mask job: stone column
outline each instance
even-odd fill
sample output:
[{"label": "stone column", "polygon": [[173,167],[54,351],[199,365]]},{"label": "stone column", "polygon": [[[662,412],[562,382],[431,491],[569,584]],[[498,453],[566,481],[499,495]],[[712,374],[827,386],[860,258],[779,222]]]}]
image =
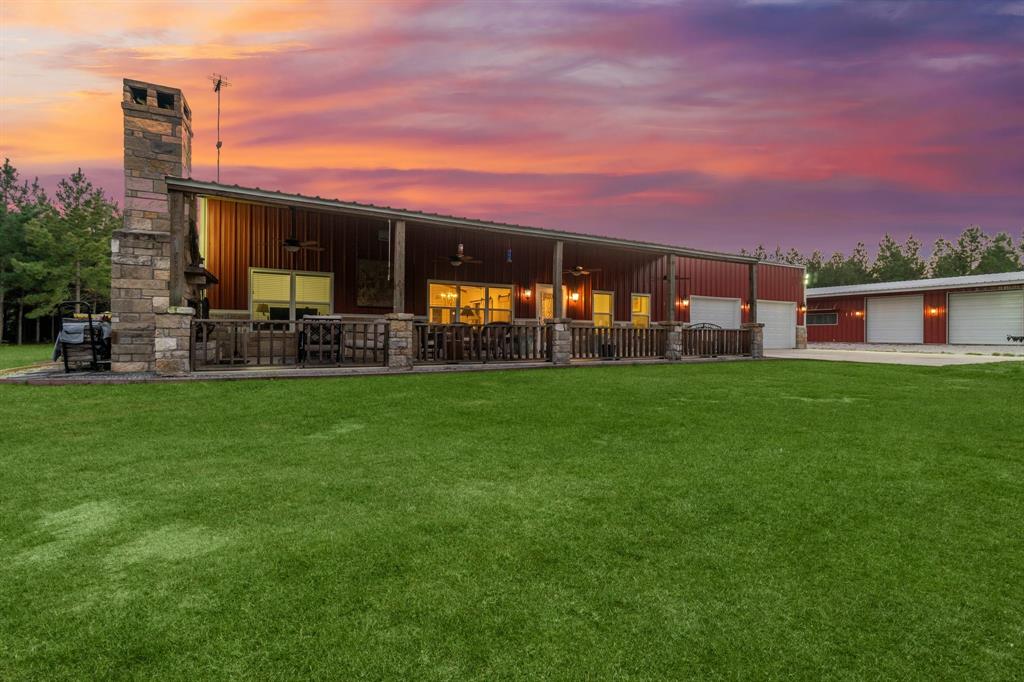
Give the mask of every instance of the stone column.
[{"label": "stone column", "polygon": [[179,376],[188,374],[190,370],[190,350],[191,321],[195,313],[192,307],[172,307],[167,308],[165,312],[156,314],[156,335],[153,342],[156,373],[162,376]]},{"label": "stone column", "polygon": [[806,326],[802,325],[798,325],[796,328],[796,349],[807,349],[807,330]]},{"label": "stone column", "polygon": [[549,322],[548,325],[551,331],[551,360],[554,365],[559,366],[567,366],[571,364],[571,319],[567,318],[558,318]]},{"label": "stone column", "polygon": [[414,365],[415,346],[414,341],[414,315],[407,313],[392,313],[385,316],[388,322],[387,357],[388,369],[393,370],[411,370]]},{"label": "stone column", "polygon": [[670,360],[680,360],[682,357],[682,333],[683,325],[678,322],[664,322],[660,324],[666,331],[665,359]]},{"label": "stone column", "polygon": [[755,359],[760,359],[764,357],[763,337],[764,323],[744,323],[741,328],[750,330],[751,340],[751,357]]},{"label": "stone column", "polygon": [[121,230],[111,241],[112,260],[111,265],[112,286],[111,295],[114,318],[112,341],[112,370],[116,372],[149,372],[154,370],[154,335],[157,313],[166,311],[169,304],[170,252],[170,233],[139,230]]}]

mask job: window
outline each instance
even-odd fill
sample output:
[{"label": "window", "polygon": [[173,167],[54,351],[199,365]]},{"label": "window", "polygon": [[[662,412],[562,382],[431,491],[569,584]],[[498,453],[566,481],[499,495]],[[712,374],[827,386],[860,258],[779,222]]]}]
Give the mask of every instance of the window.
[{"label": "window", "polygon": [[307,315],[328,315],[332,310],[333,275],[329,273],[311,273],[252,269],[250,273],[250,311],[253,319],[268,320],[295,320]]},{"label": "window", "polygon": [[[553,286],[548,284],[537,284],[537,318],[543,321],[554,319],[553,290]],[[562,287],[563,309],[563,316],[567,310],[568,298],[568,289],[564,284]]]},{"label": "window", "polygon": [[631,294],[631,316],[632,326],[646,328],[650,326],[650,322],[651,298],[650,294]]},{"label": "window", "polygon": [[174,109],[174,95],[170,93],[166,93],[157,91],[157,107],[164,109]]},{"label": "window", "polygon": [[806,324],[810,326],[821,325],[838,325],[838,312],[808,312],[806,315]]},{"label": "window", "polygon": [[599,327],[611,327],[613,320],[613,293],[594,291],[592,295],[592,310],[594,326]]},{"label": "window", "polygon": [[511,323],[512,317],[513,287],[508,285],[430,282],[428,295],[429,321],[433,324],[462,324],[481,325],[489,323]]}]

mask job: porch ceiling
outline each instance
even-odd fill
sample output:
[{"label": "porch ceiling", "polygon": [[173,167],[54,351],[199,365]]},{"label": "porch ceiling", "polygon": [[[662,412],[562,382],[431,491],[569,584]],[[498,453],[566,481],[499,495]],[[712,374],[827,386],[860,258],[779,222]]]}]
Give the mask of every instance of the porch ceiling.
[{"label": "porch ceiling", "polygon": [[310,196],[182,178],[167,177],[168,190],[223,198],[380,218],[471,229],[580,243],[587,243],[662,254],[672,254],[712,260],[749,264],[758,262],[757,258],[641,241],[619,239],[608,237],[445,215]]}]

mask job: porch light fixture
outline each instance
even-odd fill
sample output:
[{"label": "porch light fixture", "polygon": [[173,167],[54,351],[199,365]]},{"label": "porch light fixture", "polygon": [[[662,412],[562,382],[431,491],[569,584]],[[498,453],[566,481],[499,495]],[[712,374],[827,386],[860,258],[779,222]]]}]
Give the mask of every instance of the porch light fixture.
[{"label": "porch light fixture", "polygon": [[689,299],[684,298],[679,301],[680,305],[684,308],[688,307],[689,303]]},{"label": "porch light fixture", "polygon": [[524,299],[528,300],[531,298],[532,294],[532,290],[529,288],[523,288],[522,291],[522,295]]},{"label": "porch light fixture", "polygon": [[858,310],[854,312],[854,315],[858,317],[863,317],[864,313],[863,311],[859,310]]},{"label": "porch light fixture", "polygon": [[569,297],[572,302],[578,302],[580,297],[579,292],[575,291],[574,291],[570,293]]},{"label": "porch light fixture", "polygon": [[936,307],[931,307],[929,310],[929,314],[934,317],[939,315],[939,309]]}]

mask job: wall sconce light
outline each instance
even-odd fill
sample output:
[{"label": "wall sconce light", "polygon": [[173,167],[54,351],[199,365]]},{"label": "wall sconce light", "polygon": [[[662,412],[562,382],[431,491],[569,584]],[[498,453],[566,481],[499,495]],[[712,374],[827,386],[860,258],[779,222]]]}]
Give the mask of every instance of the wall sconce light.
[{"label": "wall sconce light", "polygon": [[749,310],[750,306],[749,303],[742,303],[741,306],[742,310],[746,311]]},{"label": "wall sconce light", "polygon": [[802,313],[806,313],[807,309],[806,305],[804,305],[800,307],[800,312]]},{"label": "wall sconce light", "polygon": [[929,310],[929,314],[934,317],[939,315],[939,308],[935,307],[931,307]]},{"label": "wall sconce light", "polygon": [[864,312],[860,310],[858,310],[854,312],[854,315],[857,317],[862,317],[864,316]]},{"label": "wall sconce light", "polygon": [[574,291],[569,294],[569,299],[573,302],[578,302],[580,297],[579,292],[575,291]]},{"label": "wall sconce light", "polygon": [[525,288],[523,289],[522,290],[522,296],[525,300],[529,300],[531,298],[532,294],[532,290],[529,288]]},{"label": "wall sconce light", "polygon": [[689,305],[689,299],[681,299],[680,304],[683,308],[687,308]]}]

